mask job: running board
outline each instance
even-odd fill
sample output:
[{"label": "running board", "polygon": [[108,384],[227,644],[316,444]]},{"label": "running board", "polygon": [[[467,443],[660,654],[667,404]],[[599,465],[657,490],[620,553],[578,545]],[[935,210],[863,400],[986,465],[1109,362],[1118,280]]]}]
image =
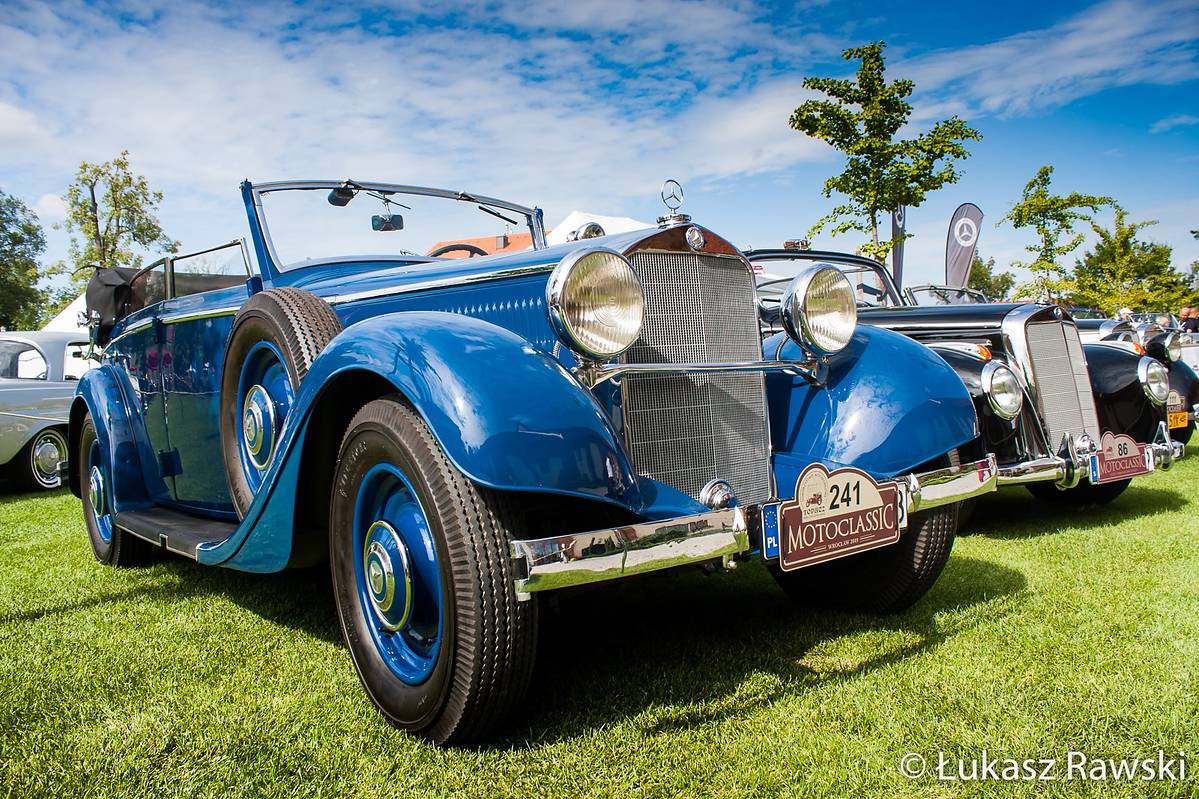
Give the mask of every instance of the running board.
[{"label": "running board", "polygon": [[195,560],[198,547],[202,544],[224,541],[238,527],[235,523],[199,517],[161,507],[153,507],[140,510],[119,512],[114,515],[114,522],[117,527],[167,550]]}]

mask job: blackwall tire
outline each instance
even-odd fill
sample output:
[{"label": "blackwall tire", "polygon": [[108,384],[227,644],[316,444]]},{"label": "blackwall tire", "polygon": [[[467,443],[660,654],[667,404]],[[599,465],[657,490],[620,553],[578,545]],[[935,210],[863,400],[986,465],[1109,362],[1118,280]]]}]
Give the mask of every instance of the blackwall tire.
[{"label": "blackwall tire", "polygon": [[[368,403],[353,418],[341,444],[330,507],[330,563],[340,624],[357,672],[371,701],[391,723],[442,744],[464,744],[487,737],[518,708],[528,688],[536,652],[537,602],[517,600],[510,542],[518,531],[519,517],[505,496],[473,485],[452,465],[419,415],[396,395]],[[400,595],[411,599],[402,608],[395,603]]]},{"label": "blackwall tire", "polygon": [[[226,351],[222,377],[220,415],[222,458],[233,504],[240,518],[247,512],[274,457],[279,433],[304,377],[319,354],[342,329],[341,322],[329,305],[309,292],[292,288],[275,288],[255,294],[240,309],[234,321]],[[263,435],[247,441],[247,427]]]},{"label": "blackwall tire", "polygon": [[881,614],[898,613],[908,608],[928,592],[941,573],[949,558],[956,532],[958,505],[948,505],[910,516],[907,529],[896,544],[806,568],[785,572],[772,565],[771,572],[780,586],[796,602],[808,606]]},{"label": "blackwall tire", "polygon": [[106,459],[102,457],[93,420],[89,411],[85,416],[81,426],[77,456],[81,474],[81,491],[84,520],[94,555],[99,562],[115,567],[130,568],[147,565],[153,559],[154,547],[149,543],[113,525],[112,502],[112,483]]}]

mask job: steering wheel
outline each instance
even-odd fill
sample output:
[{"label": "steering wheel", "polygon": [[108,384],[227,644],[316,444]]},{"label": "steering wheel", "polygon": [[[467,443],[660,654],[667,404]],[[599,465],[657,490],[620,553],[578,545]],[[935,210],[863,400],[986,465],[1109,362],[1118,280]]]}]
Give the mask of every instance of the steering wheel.
[{"label": "steering wheel", "polygon": [[441,246],[427,254],[430,257],[439,257],[450,252],[461,251],[469,253],[469,257],[480,257],[488,255],[487,251],[475,245],[468,243],[459,242]]}]

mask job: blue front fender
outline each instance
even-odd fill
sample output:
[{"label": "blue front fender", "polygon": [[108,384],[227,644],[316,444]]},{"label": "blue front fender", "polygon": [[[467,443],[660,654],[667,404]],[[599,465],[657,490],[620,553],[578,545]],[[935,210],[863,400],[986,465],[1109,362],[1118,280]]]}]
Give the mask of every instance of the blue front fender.
[{"label": "blue front fender", "polygon": [[349,326],[322,351],[307,374],[281,435],[280,454],[265,475],[263,486],[238,530],[221,544],[202,546],[199,560],[254,571],[271,571],[284,567],[290,554],[300,471],[299,462],[309,418],[323,391],[344,373],[368,371],[387,380],[414,405],[456,467],[472,481],[497,490],[548,492],[607,502],[634,509],[642,505],[638,481],[602,409],[560,364],[510,331],[478,319],[449,313],[414,311],[380,315]]},{"label": "blue front fender", "polygon": [[[927,347],[890,330],[860,325],[848,346],[831,361],[826,385],[814,386],[801,377],[771,372],[766,380],[777,486],[781,497],[790,497],[800,470],[817,461],[830,468],[853,466],[881,479],[902,475],[975,439],[979,435],[976,411],[970,395],[957,374],[941,357]],[[766,358],[801,360],[800,347],[780,333],[764,342]]]}]

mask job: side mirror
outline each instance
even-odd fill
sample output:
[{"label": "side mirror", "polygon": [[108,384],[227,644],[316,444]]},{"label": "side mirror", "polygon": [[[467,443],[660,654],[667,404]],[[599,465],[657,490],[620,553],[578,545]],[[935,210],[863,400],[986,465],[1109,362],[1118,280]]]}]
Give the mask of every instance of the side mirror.
[{"label": "side mirror", "polygon": [[372,228],[374,231],[387,232],[403,230],[403,217],[399,214],[378,214],[372,216]]}]

